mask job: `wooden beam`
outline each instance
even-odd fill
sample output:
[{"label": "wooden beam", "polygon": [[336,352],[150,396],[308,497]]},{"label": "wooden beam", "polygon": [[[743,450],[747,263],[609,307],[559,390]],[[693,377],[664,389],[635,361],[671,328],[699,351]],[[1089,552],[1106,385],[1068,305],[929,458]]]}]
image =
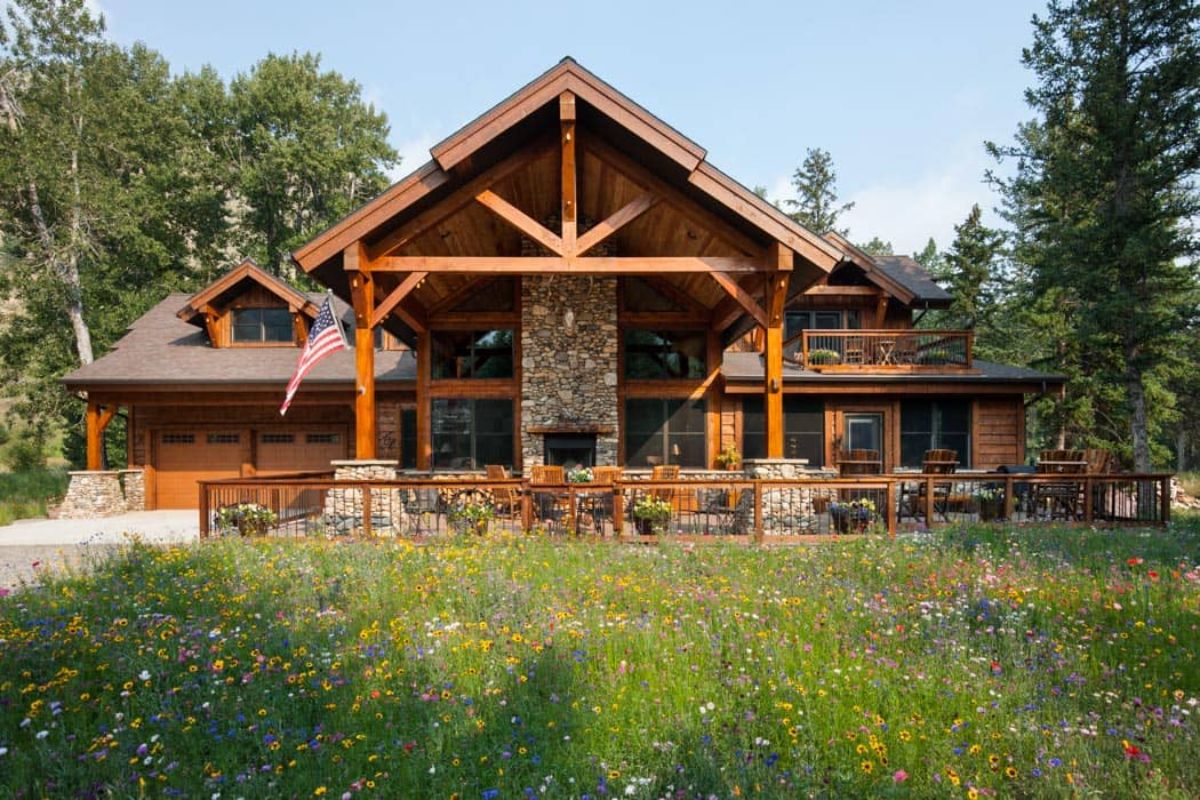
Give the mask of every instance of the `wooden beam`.
[{"label": "wooden beam", "polygon": [[[355,363],[356,367],[355,418],[355,459],[375,459],[376,421],[374,360],[374,338],[371,324],[374,297],[373,278],[369,272],[351,272],[350,284],[355,316]],[[359,242],[346,250],[362,247]]]},{"label": "wooden beam", "polygon": [[565,239],[555,234],[489,189],[483,191],[476,196],[476,200],[514,228],[533,239],[547,249],[561,256],[568,252],[565,248]]},{"label": "wooden beam", "polygon": [[651,192],[645,192],[590,229],[578,238],[573,255],[581,255],[609,237],[623,227],[636,219],[658,203],[659,198]]},{"label": "wooden beam", "polygon": [[369,326],[374,327],[380,324],[394,308],[425,279],[428,273],[424,272],[412,272],[373,310]]},{"label": "wooden beam", "polygon": [[747,257],[444,257],[422,256],[386,256],[371,262],[371,272],[401,272],[515,274],[540,274],[561,273],[584,274],[618,274],[706,273],[714,272],[737,273],[752,273],[763,272],[759,260]]},{"label": "wooden beam", "polygon": [[473,202],[480,193],[549,152],[553,145],[552,141],[545,140],[534,144],[486,170],[454,191],[427,210],[399,226],[371,245],[368,254],[371,259],[389,254],[416,238]]},{"label": "wooden beam", "polygon": [[814,296],[877,297],[884,293],[880,288],[873,286],[834,286],[822,284],[815,284],[805,289],[796,296]]},{"label": "wooden beam", "polygon": [[615,169],[645,191],[652,192],[658,196],[662,202],[670,206],[691,222],[714,234],[728,245],[748,255],[759,255],[762,251],[762,244],[741,232],[715,214],[704,208],[648,169],[624,154],[595,137],[590,137],[584,149]]},{"label": "wooden beam", "polygon": [[[717,331],[724,332],[746,312],[742,306],[733,297],[727,297],[716,306],[712,313],[712,325]],[[761,274],[748,279],[749,285],[746,290],[752,295],[762,287],[762,279]]]},{"label": "wooden beam", "polygon": [[495,280],[494,276],[485,274],[472,276],[459,287],[450,292],[428,308],[430,317],[449,311],[456,305],[464,299],[479,290],[485,285]]},{"label": "wooden beam", "polygon": [[791,264],[793,254],[788,248],[777,242],[768,247],[767,266],[777,268],[767,279],[765,342],[764,350],[765,376],[765,417],[767,440],[766,454],[768,458],[782,458],[784,454],[784,433],[782,377],[784,309],[790,275],[790,271],[779,269],[784,263]]},{"label": "wooden beam", "polygon": [[884,329],[886,316],[889,299],[886,294],[881,294],[877,300],[876,315],[876,322],[875,327],[878,329]]},{"label": "wooden beam", "polygon": [[578,203],[577,198],[576,129],[576,95],[570,91],[564,91],[559,95],[560,111],[561,157],[561,238],[566,254],[574,254],[576,249]]},{"label": "wooden beam", "polygon": [[676,304],[695,313],[707,316],[711,314],[711,309],[703,304],[694,297],[667,279],[656,275],[643,275],[638,278]]},{"label": "wooden beam", "polygon": [[431,337],[426,333],[418,337],[417,348],[416,404],[416,423],[417,427],[416,444],[416,465],[418,469],[427,470],[432,469],[431,424],[431,404],[430,393],[432,358]]},{"label": "wooden beam", "polygon": [[710,277],[749,314],[753,317],[760,326],[767,326],[767,320],[765,312],[752,296],[733,278],[723,273],[711,272]]}]

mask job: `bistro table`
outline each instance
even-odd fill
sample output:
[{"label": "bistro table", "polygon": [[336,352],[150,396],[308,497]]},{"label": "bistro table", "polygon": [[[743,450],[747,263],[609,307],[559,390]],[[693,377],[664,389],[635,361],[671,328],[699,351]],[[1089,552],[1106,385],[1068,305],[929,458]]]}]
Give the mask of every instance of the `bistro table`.
[{"label": "bistro table", "polygon": [[891,339],[878,339],[879,351],[879,365],[890,365],[894,363],[894,351],[897,340]]}]

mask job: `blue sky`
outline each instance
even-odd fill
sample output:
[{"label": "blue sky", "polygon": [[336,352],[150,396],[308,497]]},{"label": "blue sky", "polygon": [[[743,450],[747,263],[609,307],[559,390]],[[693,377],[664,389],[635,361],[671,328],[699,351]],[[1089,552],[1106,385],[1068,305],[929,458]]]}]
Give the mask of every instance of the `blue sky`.
[{"label": "blue sky", "polygon": [[878,235],[893,242],[899,253],[919,249],[931,234],[944,248],[974,201],[991,210],[997,200],[981,179],[990,162],[983,150],[983,140],[1009,141],[1018,123],[1030,116],[1021,96],[1031,77],[1019,63],[1021,48],[1031,40],[1030,16],[1044,8],[1043,0],[783,3],[729,2],[422,2],[314,2],[91,0],[105,13],[111,37],[126,44],[141,40],[164,54],[176,71],[193,70],[208,62],[229,78],[269,52],[320,51],[325,65],[359,81],[367,98],[388,113],[393,143],[404,156],[401,174],[425,162],[429,146],[568,54],[707,148],[710,161],[749,186],[766,185],[773,200],[788,195],[790,175],[808,147],[819,146],[833,153],[842,197],[858,204],[844,219],[856,241]]}]

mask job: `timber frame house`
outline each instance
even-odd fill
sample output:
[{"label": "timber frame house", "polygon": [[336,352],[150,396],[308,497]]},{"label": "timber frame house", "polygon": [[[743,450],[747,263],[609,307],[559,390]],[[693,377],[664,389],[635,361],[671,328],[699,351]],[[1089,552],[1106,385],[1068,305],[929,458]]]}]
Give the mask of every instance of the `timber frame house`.
[{"label": "timber frame house", "polygon": [[128,409],[129,467],[147,471],[146,506],[187,505],[199,478],[327,468],[330,459],[389,460],[415,470],[472,470],[493,462],[520,469],[584,450],[589,461],[639,467],[671,463],[712,470],[726,444],[759,458],[807,458],[811,467],[834,467],[840,451],[875,444],[889,470],[911,464],[911,451],[949,444],[961,449],[963,465],[983,468],[1024,461],[1025,399],[1061,387],[1062,378],[974,359],[972,332],[914,329],[914,318],[951,300],[911,258],[869,256],[839,236],[814,234],[707,162],[705,150],[568,57],[431,149],[431,160],[294,252],[295,265],[338,297],[353,347],[320,366],[302,387],[288,419],[274,413],[320,296],[299,292],[247,262],[192,297],[173,295],[136,323],[112,354],[67,376],[65,385],[88,396],[89,470],[102,468],[102,433],[118,408]]}]

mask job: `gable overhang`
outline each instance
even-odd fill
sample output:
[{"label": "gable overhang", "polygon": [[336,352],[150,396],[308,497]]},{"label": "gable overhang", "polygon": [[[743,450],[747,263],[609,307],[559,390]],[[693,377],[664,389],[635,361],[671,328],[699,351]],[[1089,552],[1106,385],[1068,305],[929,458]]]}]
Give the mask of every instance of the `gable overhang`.
[{"label": "gable overhang", "polygon": [[[705,161],[704,149],[568,57],[512,95],[431,148],[431,160],[291,254],[296,264],[346,298],[350,289],[342,271],[341,255],[351,246],[372,239],[430,207],[510,152],[516,143],[528,146],[530,130],[559,117],[559,102],[565,95],[578,102],[580,119],[596,119],[617,136],[643,150],[656,171],[692,201],[725,218],[756,242],[761,251],[777,241],[796,255],[796,261],[816,274],[828,273],[846,257],[841,247],[804,228],[757,195]],[[565,271],[587,273],[590,263],[577,262],[561,267]],[[528,263],[526,272],[540,272],[538,264]]]},{"label": "gable overhang", "polygon": [[862,270],[868,280],[893,297],[907,306],[911,306],[918,298],[915,293],[895,280],[878,268],[872,257],[850,242],[846,238],[835,232],[827,232],[825,238],[840,247],[846,253],[846,261],[853,264]]},{"label": "gable overhang", "polygon": [[177,312],[177,316],[187,322],[203,327],[205,314],[218,305],[224,296],[234,293],[243,282],[253,282],[277,297],[294,313],[301,313],[313,320],[319,312],[317,306],[301,293],[263,270],[251,259],[245,259],[235,267],[189,298],[186,304]]}]

